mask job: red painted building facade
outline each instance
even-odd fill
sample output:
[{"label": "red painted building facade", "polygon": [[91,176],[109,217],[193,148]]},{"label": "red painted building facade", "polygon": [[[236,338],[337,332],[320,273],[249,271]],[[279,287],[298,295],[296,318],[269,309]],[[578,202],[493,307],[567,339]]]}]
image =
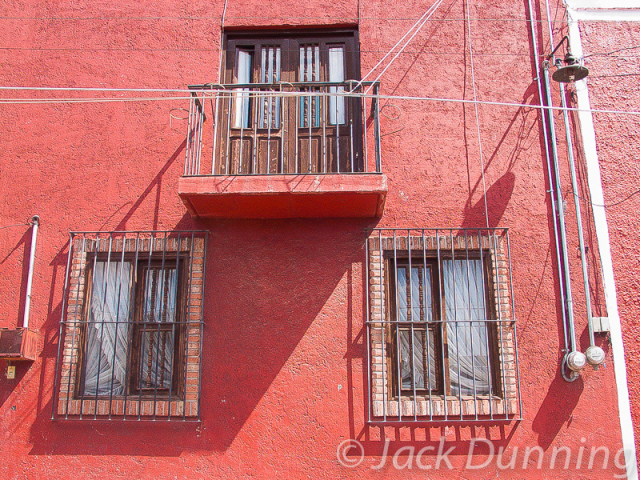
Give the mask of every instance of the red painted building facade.
[{"label": "red painted building facade", "polygon": [[[636,475],[620,384],[616,327],[592,337],[605,354],[604,364],[574,373],[566,364],[571,350],[584,352],[590,344],[587,313],[613,321],[597,214],[586,199],[593,195],[581,117],[568,113],[573,150],[569,148],[561,110],[543,114],[540,104],[561,106],[559,83],[545,84],[542,63],[570,28],[562,6],[535,1],[512,5],[449,1],[393,5],[383,2],[228,2],[212,4],[11,3],[3,8],[0,33],[2,134],[3,204],[0,236],[3,338],[14,340],[26,317],[36,345],[19,360],[8,340],[0,378],[2,478],[120,477],[309,478],[375,477],[480,478],[619,478]],[[630,216],[607,212],[627,359],[633,364],[634,265],[628,253]],[[608,144],[602,169],[606,203],[632,192],[632,162],[621,162],[613,125],[595,122],[598,141]],[[620,27],[631,45],[635,28],[617,25],[609,32],[588,24],[583,49],[601,53]],[[574,152],[589,286],[585,296],[569,151]],[[39,215],[32,283],[28,278],[35,216]],[[606,103],[605,86],[595,82],[596,98]],[[611,67],[587,61],[591,74]],[[566,84],[568,102],[578,86]],[[630,392],[637,383],[629,367]]]}]

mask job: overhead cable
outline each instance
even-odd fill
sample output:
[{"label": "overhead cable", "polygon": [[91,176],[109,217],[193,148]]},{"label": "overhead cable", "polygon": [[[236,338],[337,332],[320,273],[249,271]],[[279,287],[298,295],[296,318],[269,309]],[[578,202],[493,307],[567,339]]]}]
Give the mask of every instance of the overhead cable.
[{"label": "overhead cable", "polygon": [[[470,59],[470,63],[472,79],[473,95],[478,141],[479,153],[481,168],[481,176],[483,191],[484,210],[486,223],[486,227],[489,228],[489,220],[487,200],[487,194],[485,178],[485,169],[482,144],[481,136],[479,115],[477,99],[476,85],[473,56],[473,51],[471,41],[471,23],[468,19],[467,26],[467,31]],[[467,18],[470,19],[470,13],[469,0],[466,0],[466,4]]]},{"label": "overhead cable", "polygon": [[[313,96],[320,96],[334,97],[339,96],[359,98],[370,98],[396,100],[438,102],[447,103],[487,105],[507,107],[562,111],[562,107],[540,105],[512,102],[505,102],[482,100],[473,100],[435,97],[391,95],[378,95],[359,93],[338,92],[334,93],[314,92]],[[190,100],[192,96],[168,96],[164,97],[116,97],[94,98],[10,98],[0,99],[0,104],[15,104],[94,103],[117,102],[132,102]],[[232,90],[218,90],[148,89],[148,91],[160,93],[164,92],[183,93],[197,92],[211,95],[230,96],[234,94]],[[616,115],[640,115],[640,111],[630,111],[607,109],[591,109],[568,107],[566,111],[596,113]],[[309,97],[309,92],[266,92],[260,93],[260,97]],[[25,90],[37,90],[37,88],[25,88]],[[102,91],[118,91],[113,89],[106,89]]]},{"label": "overhead cable", "polygon": [[[413,39],[428,20],[442,3],[444,0],[437,0],[425,13],[419,22],[412,27],[402,38],[383,58],[376,66],[372,68],[368,74],[359,82],[356,88],[358,88],[368,75],[372,73],[410,33],[412,29],[415,30],[400,49],[388,63],[375,79],[374,82],[380,81],[380,79],[407,46]],[[371,86],[367,90],[369,93]]]}]

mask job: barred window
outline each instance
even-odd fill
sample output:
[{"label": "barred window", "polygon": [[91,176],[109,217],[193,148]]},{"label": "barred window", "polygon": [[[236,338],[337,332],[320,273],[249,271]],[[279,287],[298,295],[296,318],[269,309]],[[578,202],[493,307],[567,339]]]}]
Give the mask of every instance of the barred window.
[{"label": "barred window", "polygon": [[520,412],[517,379],[515,324],[513,318],[507,232],[491,230],[431,231],[425,230],[375,230],[368,242],[370,318],[367,324],[370,365],[370,421],[415,421],[512,418]]},{"label": "barred window", "polygon": [[108,233],[72,233],[65,293],[68,303],[61,322],[61,339],[57,363],[61,368],[56,414],[65,418],[73,417],[144,418],[150,417],[185,418],[198,416],[202,304],[206,234],[198,232],[112,232]]}]

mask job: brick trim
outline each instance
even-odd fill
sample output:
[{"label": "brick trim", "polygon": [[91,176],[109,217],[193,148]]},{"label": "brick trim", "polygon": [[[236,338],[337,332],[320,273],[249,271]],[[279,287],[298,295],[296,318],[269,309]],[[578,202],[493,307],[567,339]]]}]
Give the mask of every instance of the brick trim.
[{"label": "brick trim", "polygon": [[[375,232],[368,238],[369,300],[369,340],[371,354],[370,389],[371,410],[375,421],[387,417],[402,417],[403,421],[422,420],[445,420],[453,416],[463,417],[494,416],[519,416],[519,393],[517,387],[517,369],[515,355],[515,325],[511,300],[512,289],[509,272],[509,263],[504,238],[497,236],[443,236],[427,235],[383,236]],[[389,303],[387,297],[387,276],[388,260],[384,259],[385,253],[394,251],[394,239],[396,252],[415,252],[420,256],[438,257],[438,245],[441,258],[453,249],[455,251],[484,252],[490,264],[488,281],[493,303],[487,309],[502,321],[496,324],[496,337],[493,344],[499,364],[500,391],[493,395],[462,396],[417,394],[415,398],[411,395],[403,393],[399,400],[397,389],[392,388],[392,375],[390,366],[396,362],[392,357],[388,336],[391,324],[382,322],[388,321]]]},{"label": "brick trim", "polygon": [[[176,237],[156,237],[140,238],[114,238],[110,245],[108,241],[75,237],[71,245],[72,250],[68,284],[68,298],[64,321],[61,330],[63,346],[60,362],[60,382],[57,394],[56,413],[63,417],[102,416],[126,418],[127,416],[144,417],[198,417],[199,410],[202,328],[204,270],[205,266],[205,237],[188,235],[180,238],[180,245]],[[136,252],[136,241],[138,253],[163,252],[187,259],[186,270],[186,294],[184,310],[185,314],[184,350],[181,367],[184,371],[183,392],[172,392],[171,399],[159,397],[154,401],[147,395],[132,394],[124,396],[81,398],[78,393],[77,383],[80,369],[84,322],[86,315],[85,307],[88,302],[88,263],[94,253],[116,253],[118,261],[124,249],[124,254]]]}]

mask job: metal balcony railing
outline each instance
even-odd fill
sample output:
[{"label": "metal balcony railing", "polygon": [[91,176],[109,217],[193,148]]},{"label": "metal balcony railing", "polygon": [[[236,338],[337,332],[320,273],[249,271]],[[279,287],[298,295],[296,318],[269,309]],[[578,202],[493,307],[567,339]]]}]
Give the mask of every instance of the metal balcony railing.
[{"label": "metal balcony railing", "polygon": [[[323,82],[259,84],[198,85],[189,87],[192,91],[188,119],[188,132],[184,176],[217,175],[322,174],[381,173],[379,109],[379,83],[347,81],[339,83]],[[206,111],[212,115],[211,129],[205,128]]]}]

